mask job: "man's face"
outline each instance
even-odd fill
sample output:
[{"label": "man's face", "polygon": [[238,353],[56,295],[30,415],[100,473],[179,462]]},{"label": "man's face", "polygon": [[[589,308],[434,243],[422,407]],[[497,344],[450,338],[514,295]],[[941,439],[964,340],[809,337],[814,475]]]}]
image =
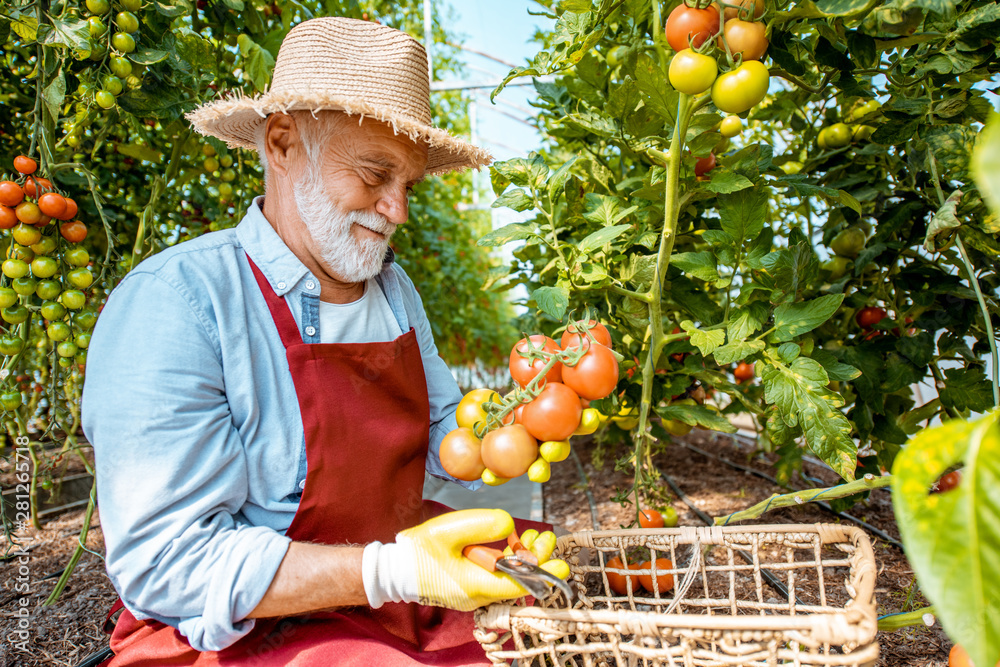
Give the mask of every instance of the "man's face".
[{"label": "man's face", "polygon": [[[294,187],[296,206],[316,245],[315,252],[334,277],[346,282],[359,282],[372,277],[380,271],[389,240],[395,229],[407,219],[409,189],[422,178],[427,160],[427,149],[404,135],[395,135],[389,125],[366,118],[359,126],[356,118],[341,116],[334,121],[336,130],[319,151]],[[311,120],[296,118],[299,123]]]}]

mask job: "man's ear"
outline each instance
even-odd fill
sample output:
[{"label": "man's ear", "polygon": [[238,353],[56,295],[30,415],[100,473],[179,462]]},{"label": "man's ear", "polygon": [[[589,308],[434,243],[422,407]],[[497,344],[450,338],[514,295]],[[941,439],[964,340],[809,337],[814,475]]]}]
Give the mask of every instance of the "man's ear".
[{"label": "man's ear", "polygon": [[266,120],[265,139],[265,147],[269,168],[282,177],[295,177],[302,166],[306,156],[295,119],[291,114],[278,112],[270,114]]}]

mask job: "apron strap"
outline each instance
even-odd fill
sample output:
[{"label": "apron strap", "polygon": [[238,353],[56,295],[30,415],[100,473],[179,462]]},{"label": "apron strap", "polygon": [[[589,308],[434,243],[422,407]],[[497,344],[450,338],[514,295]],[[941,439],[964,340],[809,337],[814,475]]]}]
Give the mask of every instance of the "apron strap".
[{"label": "apron strap", "polygon": [[261,291],[265,299],[284,346],[287,349],[293,345],[302,344],[302,338],[293,316],[286,300],[276,294],[260,270],[247,253],[246,257]]}]

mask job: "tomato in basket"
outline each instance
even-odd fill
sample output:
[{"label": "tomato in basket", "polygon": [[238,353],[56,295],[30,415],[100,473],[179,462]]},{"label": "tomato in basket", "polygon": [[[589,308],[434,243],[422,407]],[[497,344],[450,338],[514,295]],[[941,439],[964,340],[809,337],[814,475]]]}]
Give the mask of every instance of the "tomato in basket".
[{"label": "tomato in basket", "polygon": [[[657,572],[656,577],[656,585],[661,595],[674,587],[674,576],[671,574],[660,574],[659,571],[667,571],[673,569],[673,564],[671,560],[666,558],[657,558],[655,568]],[[640,582],[645,589],[654,593],[654,585],[652,572],[649,574],[639,575]],[[652,565],[650,561],[646,561],[641,564],[639,569],[653,569]]]}]

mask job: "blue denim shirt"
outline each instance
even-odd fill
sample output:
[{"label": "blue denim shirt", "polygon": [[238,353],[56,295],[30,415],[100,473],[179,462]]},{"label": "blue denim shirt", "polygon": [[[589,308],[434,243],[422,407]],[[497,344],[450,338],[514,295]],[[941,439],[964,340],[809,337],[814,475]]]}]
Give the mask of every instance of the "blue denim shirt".
[{"label": "blue denim shirt", "polygon": [[[263,198],[258,197],[238,226],[176,245],[139,264],[111,293],[92,336],[82,401],[82,427],[95,448],[98,496],[110,578],[127,607],[140,619],[152,618],[178,628],[196,650],[220,650],[252,630],[254,620],[245,618],[262,599],[291,541],[285,534],[297,509],[306,472],[305,440],[300,411],[284,348],[243,251],[252,258],[277,294],[285,297],[306,343],[320,342],[319,282],[287,247],[261,213]],[[438,352],[419,295],[404,271],[389,259],[377,277],[402,331],[414,327],[423,361],[430,403],[430,445],[427,472],[474,489],[483,483],[458,482],[444,472],[438,456],[440,441],[455,425],[455,411],[462,394]]]}]

